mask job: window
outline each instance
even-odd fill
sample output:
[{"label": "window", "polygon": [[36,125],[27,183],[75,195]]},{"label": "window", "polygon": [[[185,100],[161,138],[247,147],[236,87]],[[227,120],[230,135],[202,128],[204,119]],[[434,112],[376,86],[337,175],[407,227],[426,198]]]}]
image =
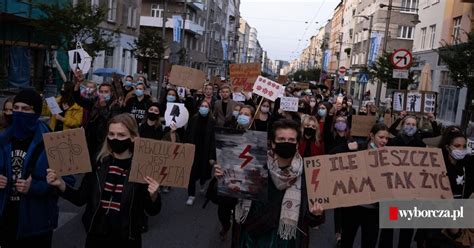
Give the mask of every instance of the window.
[{"label": "window", "polygon": [[349,32],[349,37],[352,41],[353,37],[353,29],[350,29]]},{"label": "window", "polygon": [[430,33],[429,48],[433,48],[434,46],[436,31],[436,25],[431,25],[430,28]]},{"label": "window", "polygon": [[440,94],[438,95],[439,99],[438,103],[439,109],[437,118],[441,120],[453,123],[456,121],[456,117],[458,105],[459,94],[460,90],[458,87],[452,86],[440,85],[439,90]]},{"label": "window", "polygon": [[461,20],[462,16],[453,19],[453,35],[452,33],[453,40],[453,44],[458,44],[460,41],[461,22]]},{"label": "window", "polygon": [[104,67],[107,68],[112,68],[113,66],[113,60],[114,48],[107,48],[105,51],[104,63]]},{"label": "window", "polygon": [[401,11],[405,12],[416,13],[416,9],[418,8],[418,0],[402,0],[401,9]]},{"label": "window", "polygon": [[413,39],[414,31],[414,27],[404,26],[399,26],[398,31],[398,38],[403,39]]},{"label": "window", "polygon": [[128,27],[132,27],[132,20],[133,16],[132,18],[133,9],[130,5],[127,9],[128,13],[127,11],[127,25]]},{"label": "window", "polygon": [[163,9],[160,8],[161,6],[157,4],[152,4],[151,7],[151,17],[163,18],[162,17]]},{"label": "window", "polygon": [[427,31],[426,28],[427,27],[421,29],[421,38],[420,45],[420,49],[424,49],[425,48],[426,32]]},{"label": "window", "polygon": [[440,85],[451,85],[450,74],[449,76],[449,71],[441,71],[440,76]]},{"label": "window", "polygon": [[116,20],[117,4],[117,0],[109,0],[108,3],[108,19],[106,19],[110,22],[115,22]]}]

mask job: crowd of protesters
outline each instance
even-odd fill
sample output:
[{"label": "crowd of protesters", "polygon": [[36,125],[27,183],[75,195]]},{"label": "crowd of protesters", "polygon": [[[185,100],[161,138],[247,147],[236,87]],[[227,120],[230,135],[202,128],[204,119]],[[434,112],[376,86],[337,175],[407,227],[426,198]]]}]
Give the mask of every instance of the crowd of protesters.
[{"label": "crowd of protesters", "polygon": [[[452,192],[455,198],[469,198],[474,190],[474,158],[467,153],[465,135],[459,127],[442,128],[432,113],[427,116],[430,126],[429,130],[421,130],[418,117],[402,112],[395,115],[391,127],[383,123],[385,110],[381,111],[372,103],[355,107],[352,98],[343,92],[328,88],[301,89],[290,83],[286,85],[284,96],[299,97],[297,113],[280,109],[280,98],[273,102],[247,92],[232,92],[232,87],[226,82],[216,85],[206,83],[201,90],[187,89],[184,95],[179,95],[176,86],[168,83],[161,86],[163,94],[155,98],[145,77],[115,77],[112,81],[99,84],[86,80],[80,71],[75,71],[74,82],[64,83],[56,100],[62,112],[53,116],[44,106],[44,99],[34,90],[24,90],[4,102],[0,138],[0,247],[51,247],[53,231],[58,223],[58,197],[63,198],[78,206],[85,206],[82,221],[86,234],[85,247],[142,247],[142,232],[147,230],[148,217],[159,213],[162,206],[160,194],[170,192],[170,187],[163,187],[153,178],[145,176],[146,185],[127,181],[132,164],[134,140],[140,137],[195,145],[195,153],[187,192],[188,198],[182,202],[190,207],[194,205],[197,190],[218,206],[217,216],[222,228],[219,233],[221,240],[232,239],[232,247],[309,247],[310,229],[328,222],[326,212],[320,204],[308,204],[303,159],[314,156],[380,148],[386,146],[426,147],[425,138],[442,136],[438,147],[442,149]],[[216,154],[215,127],[259,131],[268,133],[268,159],[265,167],[268,171],[268,200],[253,201],[221,196],[216,193],[216,180],[224,175]],[[359,226],[361,230],[360,247],[393,247],[393,229],[379,229],[378,203],[334,209],[335,245],[342,247],[353,247]],[[44,133],[84,127],[93,171],[85,174],[79,183],[74,176],[59,176],[55,170],[49,168],[42,138]],[[432,230],[401,229],[397,243],[399,247],[409,247],[413,241],[420,247],[457,247],[459,239],[465,237],[462,229]],[[183,103],[191,115],[186,126],[178,128],[175,123],[164,126],[167,103]],[[364,137],[354,137],[351,133],[353,115],[377,115],[379,120]],[[242,93],[245,101],[234,101],[234,93]],[[41,116],[49,116],[47,125]]]}]

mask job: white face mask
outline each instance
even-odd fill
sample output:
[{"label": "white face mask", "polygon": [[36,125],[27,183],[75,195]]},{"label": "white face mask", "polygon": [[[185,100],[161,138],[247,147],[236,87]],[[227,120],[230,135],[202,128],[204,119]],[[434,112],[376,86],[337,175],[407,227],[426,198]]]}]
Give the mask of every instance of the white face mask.
[{"label": "white face mask", "polygon": [[312,107],[315,107],[316,106],[316,102],[310,102],[310,104],[308,104]]},{"label": "white face mask", "polygon": [[465,157],[468,153],[467,149],[455,149],[451,151],[451,155],[453,159],[457,160],[461,160],[465,158]]},{"label": "white face mask", "polygon": [[269,111],[269,107],[261,107],[261,112],[264,113],[268,113]]}]

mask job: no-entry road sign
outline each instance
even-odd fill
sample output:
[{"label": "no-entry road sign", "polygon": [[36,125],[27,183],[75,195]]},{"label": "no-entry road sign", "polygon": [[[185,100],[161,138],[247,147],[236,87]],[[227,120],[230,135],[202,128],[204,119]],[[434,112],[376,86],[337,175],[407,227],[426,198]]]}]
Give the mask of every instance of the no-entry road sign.
[{"label": "no-entry road sign", "polygon": [[413,59],[411,52],[406,49],[399,49],[395,51],[394,52],[391,57],[391,62],[396,69],[404,69],[408,68],[412,65]]}]

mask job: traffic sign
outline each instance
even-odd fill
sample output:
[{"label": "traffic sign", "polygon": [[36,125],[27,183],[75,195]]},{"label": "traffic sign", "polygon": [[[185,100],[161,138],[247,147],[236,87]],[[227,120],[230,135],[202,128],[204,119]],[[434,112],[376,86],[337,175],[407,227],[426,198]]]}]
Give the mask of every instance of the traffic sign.
[{"label": "traffic sign", "polygon": [[369,77],[370,76],[366,73],[360,73],[358,76],[358,81],[360,84],[364,84],[368,83]]},{"label": "traffic sign", "polygon": [[406,49],[397,49],[399,50],[395,50],[390,59],[392,61],[391,62],[396,69],[404,69],[408,68],[412,65],[413,59],[411,52]]},{"label": "traffic sign", "polygon": [[346,68],[343,66],[340,67],[338,73],[339,71],[339,75],[344,75],[346,71]]},{"label": "traffic sign", "polygon": [[345,82],[344,77],[340,76],[338,80],[339,84],[345,84]]},{"label": "traffic sign", "polygon": [[393,78],[396,79],[408,79],[409,74],[408,71],[409,70],[398,69],[394,69],[393,72]]}]

